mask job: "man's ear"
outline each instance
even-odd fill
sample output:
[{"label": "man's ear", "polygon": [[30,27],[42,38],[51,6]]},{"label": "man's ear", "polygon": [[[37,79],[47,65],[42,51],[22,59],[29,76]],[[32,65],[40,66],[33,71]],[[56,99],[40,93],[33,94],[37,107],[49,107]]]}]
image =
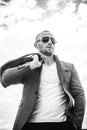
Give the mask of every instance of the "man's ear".
[{"label": "man's ear", "polygon": [[34,47],[38,49],[38,43],[36,41],[34,44]]}]

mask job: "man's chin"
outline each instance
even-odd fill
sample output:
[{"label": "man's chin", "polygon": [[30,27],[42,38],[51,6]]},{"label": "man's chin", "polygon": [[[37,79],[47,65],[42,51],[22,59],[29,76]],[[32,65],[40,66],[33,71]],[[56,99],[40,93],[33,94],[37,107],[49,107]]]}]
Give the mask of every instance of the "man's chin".
[{"label": "man's chin", "polygon": [[43,55],[48,56],[52,56],[52,53],[47,51],[43,52],[41,52]]}]

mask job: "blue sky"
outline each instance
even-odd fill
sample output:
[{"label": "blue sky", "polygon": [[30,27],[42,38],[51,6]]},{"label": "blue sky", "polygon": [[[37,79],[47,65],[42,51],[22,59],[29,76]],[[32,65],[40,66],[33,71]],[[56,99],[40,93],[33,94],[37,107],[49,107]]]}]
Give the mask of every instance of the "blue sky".
[{"label": "blue sky", "polygon": [[[0,3],[4,3],[4,6],[0,5],[0,60],[0,66],[7,61],[32,52],[36,52],[37,50],[33,47],[35,36],[40,32],[44,30],[48,30],[52,32],[55,37],[57,41],[55,52],[59,57],[62,61],[63,60],[74,63],[76,68],[78,72],[87,98],[87,86],[86,88],[87,80],[87,57],[86,59],[87,53],[87,7],[86,0],[85,1],[85,3],[80,0],[72,2],[72,0],[68,1],[69,0],[54,0],[42,0],[44,1],[38,0],[13,0],[6,2],[0,0]],[[10,130],[12,127],[16,114],[19,102],[20,102],[22,91],[22,85],[11,86],[5,89],[0,85],[0,129],[6,130]],[[87,128],[87,106],[84,120],[83,124],[83,128]]]}]

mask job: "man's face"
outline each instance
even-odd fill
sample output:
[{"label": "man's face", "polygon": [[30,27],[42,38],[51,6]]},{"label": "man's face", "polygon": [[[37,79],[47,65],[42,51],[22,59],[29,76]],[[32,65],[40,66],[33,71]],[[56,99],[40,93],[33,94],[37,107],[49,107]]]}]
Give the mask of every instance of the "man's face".
[{"label": "man's face", "polygon": [[38,38],[37,43],[39,52],[47,56],[50,56],[54,53],[55,45],[56,42],[52,34],[48,32],[45,32],[41,34]]}]

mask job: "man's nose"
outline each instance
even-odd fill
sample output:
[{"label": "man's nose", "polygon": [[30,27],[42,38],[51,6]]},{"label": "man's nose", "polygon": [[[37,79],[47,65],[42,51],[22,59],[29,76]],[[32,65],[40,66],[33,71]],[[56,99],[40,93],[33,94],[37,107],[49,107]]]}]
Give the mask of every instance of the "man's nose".
[{"label": "man's nose", "polygon": [[49,39],[48,44],[51,45],[52,45],[52,42],[50,38]]}]

